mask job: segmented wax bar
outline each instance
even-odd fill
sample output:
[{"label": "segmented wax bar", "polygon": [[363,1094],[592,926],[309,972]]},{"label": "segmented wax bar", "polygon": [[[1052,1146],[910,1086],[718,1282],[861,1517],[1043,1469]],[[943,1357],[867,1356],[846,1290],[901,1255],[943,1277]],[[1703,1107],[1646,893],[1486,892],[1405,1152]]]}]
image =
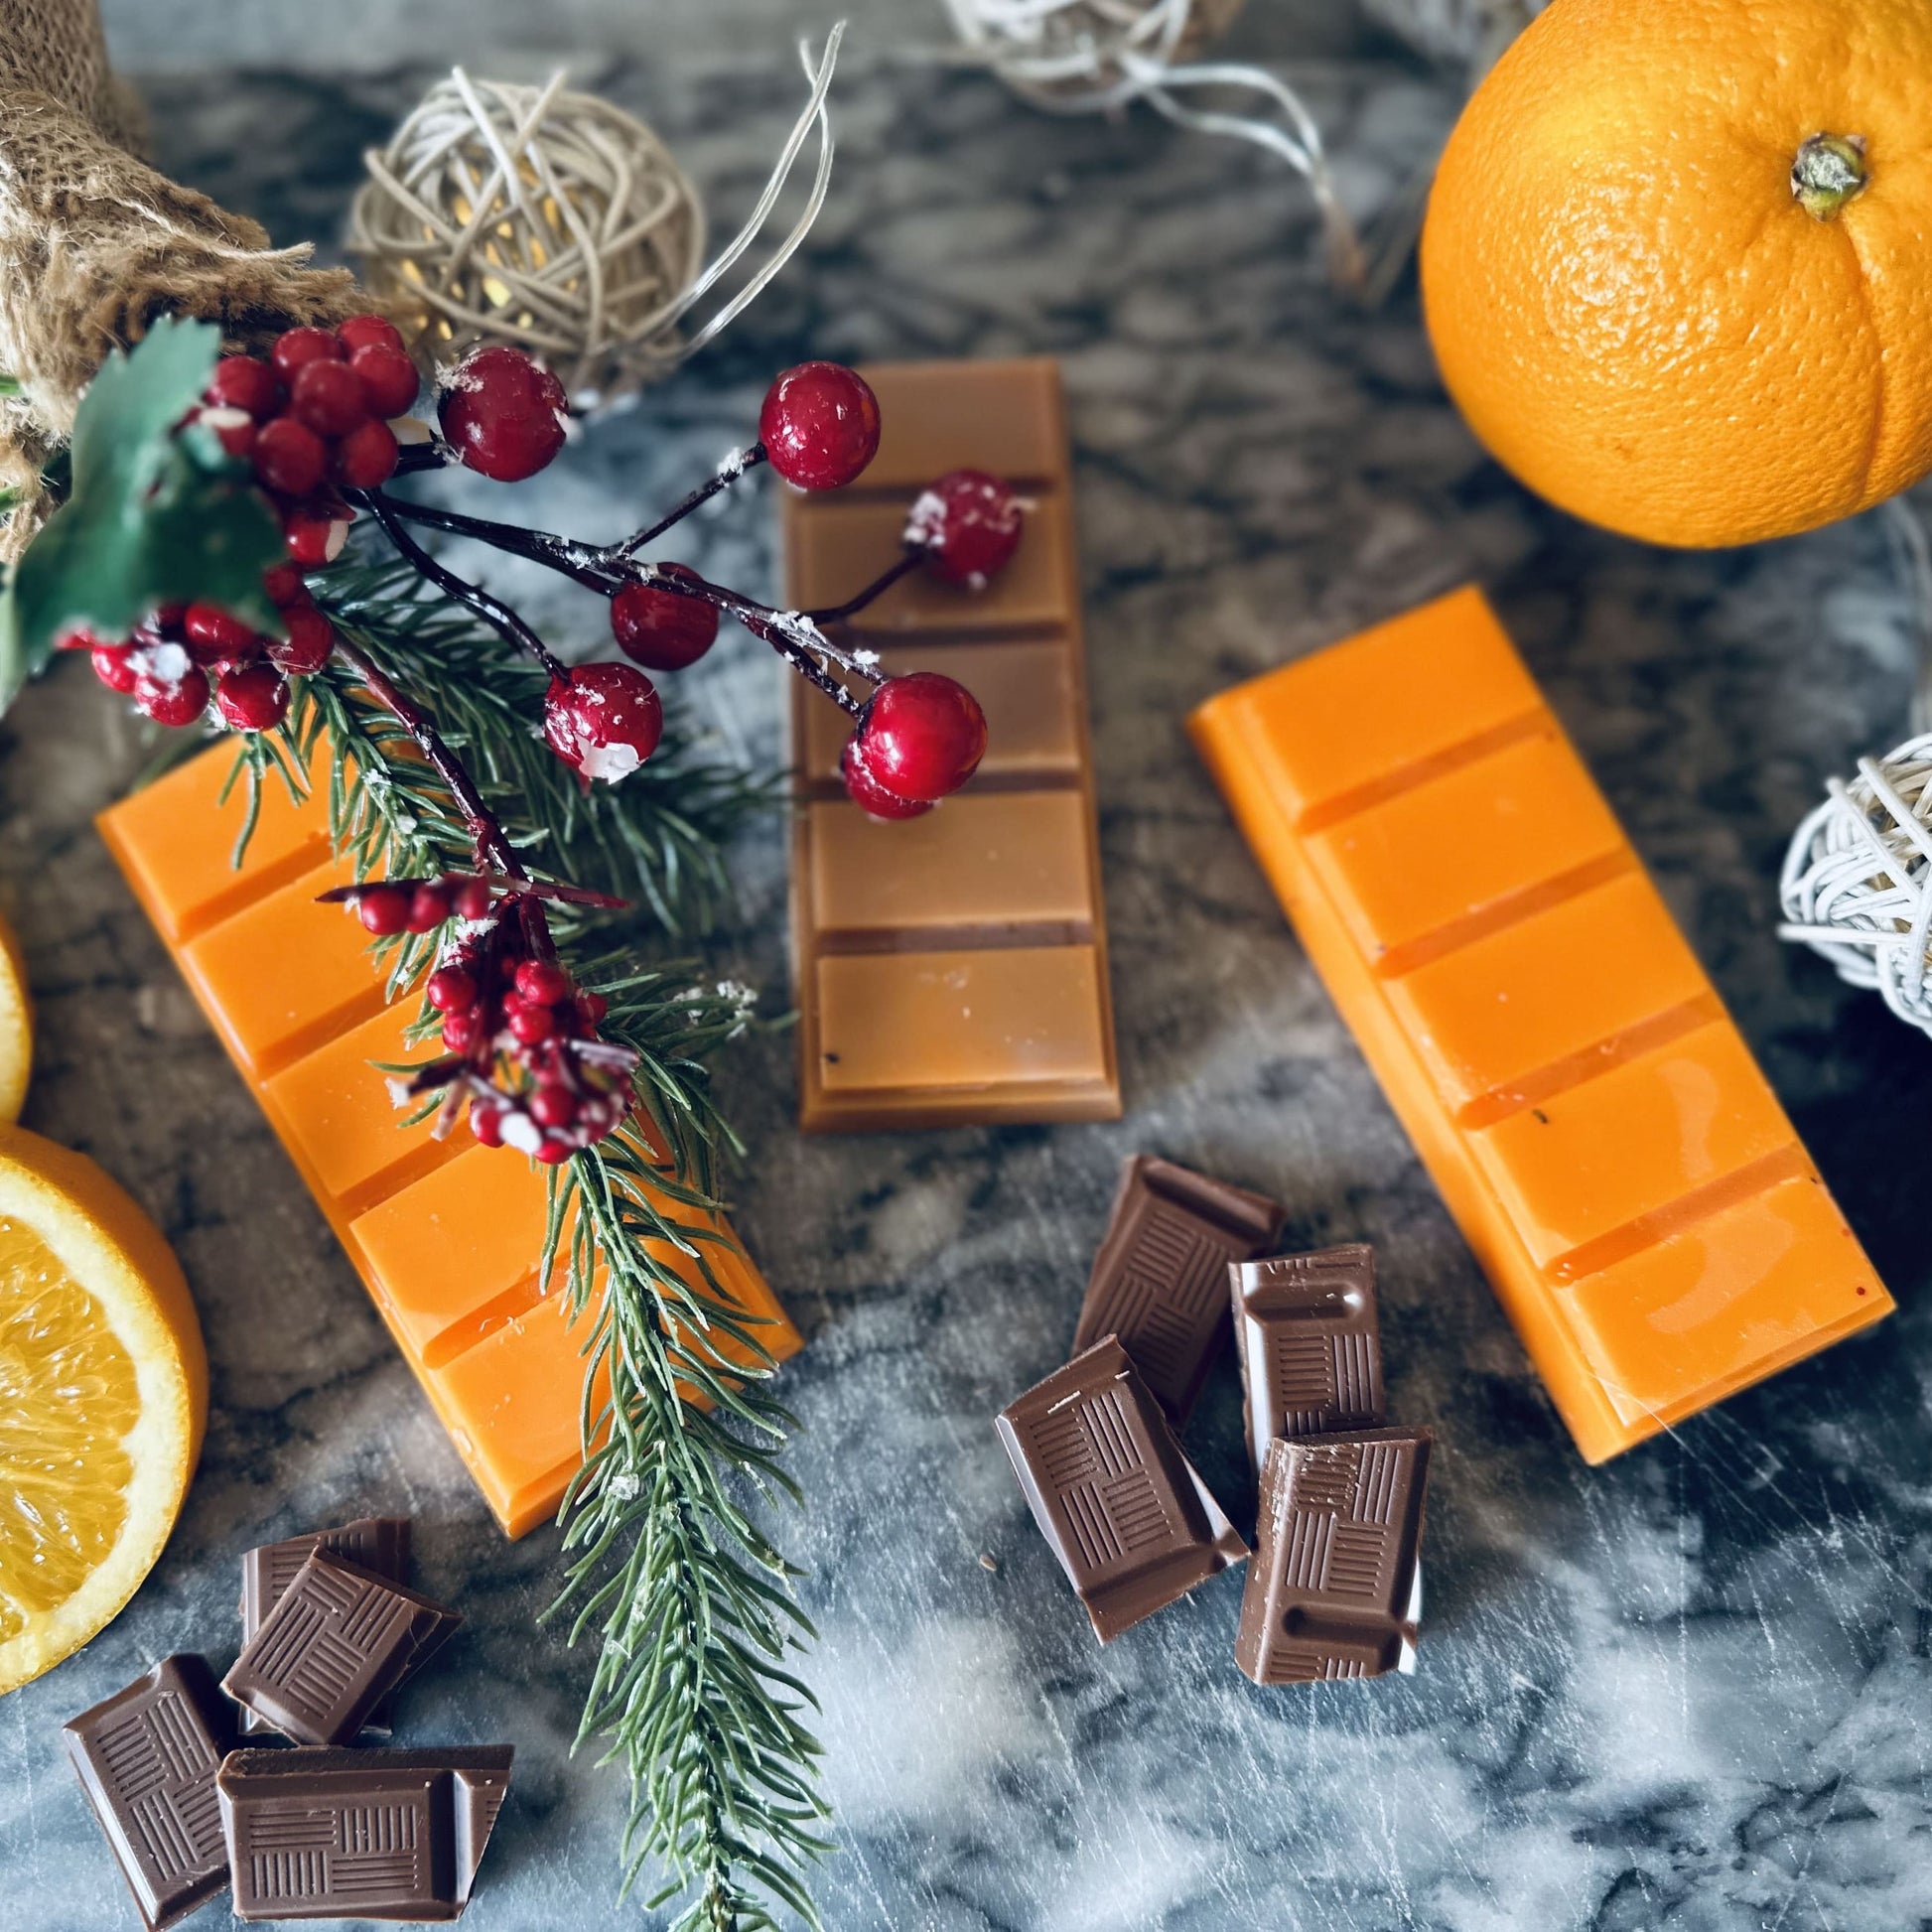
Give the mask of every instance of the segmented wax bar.
[{"label": "segmented wax bar", "polygon": [[1318,970],[1486,1272],[1586,1458],[1597,1462],[1885,1314],[1893,1306],[1615,820],[1479,592],[1467,589],[1210,700],[1189,720],[1192,735]]}]

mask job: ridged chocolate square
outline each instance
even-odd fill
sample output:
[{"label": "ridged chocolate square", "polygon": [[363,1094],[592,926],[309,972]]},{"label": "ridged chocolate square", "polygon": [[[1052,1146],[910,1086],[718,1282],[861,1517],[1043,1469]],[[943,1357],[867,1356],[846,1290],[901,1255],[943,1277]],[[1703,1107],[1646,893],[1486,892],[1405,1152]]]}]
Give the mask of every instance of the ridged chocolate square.
[{"label": "ridged chocolate square", "polygon": [[1229,1269],[1236,1352],[1242,1380],[1249,1447],[1258,1467],[1272,1439],[1374,1429],[1385,1420],[1374,1254],[1368,1244],[1352,1244],[1319,1251],[1231,1264]]},{"label": "ridged chocolate square", "polygon": [[462,1620],[459,1614],[380,1576],[314,1549],[225,1677],[221,1688],[298,1743],[337,1744],[351,1740],[376,1703],[436,1648]]},{"label": "ridged chocolate square", "polygon": [[68,1723],[64,1728],[69,1754],[150,1932],[177,1923],[222,1889],[228,1877],[215,1781],[217,1768],[232,1741],[232,1721],[206,1659],[185,1653],[166,1658],[129,1686]]},{"label": "ridged chocolate square", "polygon": [[298,1748],[237,1750],[220,1766],[218,1793],[237,1917],[250,1921],[329,1918],[437,1923],[458,1918],[471,1895],[476,1873],[507,1788],[513,1750],[510,1745],[418,1750]]},{"label": "ridged chocolate square", "polygon": [[[318,1548],[395,1583],[407,1582],[411,1528],[409,1518],[364,1518],[318,1532],[305,1534],[251,1549],[243,1555],[240,1608],[243,1646],[252,1639],[265,1616],[286,1591],[311,1551]],[[385,1697],[371,1711],[363,1728],[384,1735],[390,1729],[389,1700]],[[273,1729],[267,1722],[243,1706],[240,1715],[240,1730],[246,1735]]]},{"label": "ridged chocolate square", "polygon": [[1414,1646],[1418,1563],[1432,1436],[1428,1430],[1389,1429],[1271,1442],[1263,1461],[1256,1557],[1246,1581],[1235,1654],[1242,1670],[1262,1685],[1370,1677],[1400,1667]]},{"label": "ridged chocolate square", "polygon": [[1165,1415],[1117,1339],[1109,1335],[1010,1405],[996,1424],[1035,1520],[1089,1613],[1096,1635],[1104,1643],[1247,1555],[1248,1549],[1179,1448]]},{"label": "ridged chocolate square", "polygon": [[1115,1334],[1176,1427],[1183,1425],[1195,1404],[1227,1322],[1226,1268],[1270,1248],[1279,1235],[1286,1211],[1275,1201],[1154,1157],[1132,1156],[1124,1165],[1104,1237],[1091,1272],[1073,1344],[1076,1354],[1107,1334]]}]

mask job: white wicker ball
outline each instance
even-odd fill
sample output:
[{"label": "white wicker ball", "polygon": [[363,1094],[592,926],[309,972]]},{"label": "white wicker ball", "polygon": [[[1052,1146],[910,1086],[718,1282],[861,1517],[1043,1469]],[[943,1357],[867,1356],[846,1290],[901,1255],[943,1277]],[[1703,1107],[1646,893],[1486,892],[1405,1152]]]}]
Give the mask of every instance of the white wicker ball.
[{"label": "white wicker ball", "polygon": [[1022,94],[1045,106],[1087,107],[1131,99],[1146,87],[1145,68],[1176,66],[1191,60],[1224,31],[1241,9],[1245,0],[946,0],[962,42]]}]

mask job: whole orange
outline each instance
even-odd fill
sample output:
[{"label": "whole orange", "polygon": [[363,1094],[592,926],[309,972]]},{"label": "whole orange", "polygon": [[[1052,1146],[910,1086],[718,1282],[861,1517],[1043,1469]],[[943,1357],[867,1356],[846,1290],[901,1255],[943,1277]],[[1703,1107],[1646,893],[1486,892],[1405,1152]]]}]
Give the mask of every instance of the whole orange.
[{"label": "whole orange", "polygon": [[1876,503],[1932,469],[1932,0],[1556,0],[1511,47],[1471,98],[1447,147],[1430,203],[1420,256],[1427,322],[1447,385],[1480,439],[1525,483],[1576,514],[1649,541],[1689,547],[1733,544],[1802,531]]}]

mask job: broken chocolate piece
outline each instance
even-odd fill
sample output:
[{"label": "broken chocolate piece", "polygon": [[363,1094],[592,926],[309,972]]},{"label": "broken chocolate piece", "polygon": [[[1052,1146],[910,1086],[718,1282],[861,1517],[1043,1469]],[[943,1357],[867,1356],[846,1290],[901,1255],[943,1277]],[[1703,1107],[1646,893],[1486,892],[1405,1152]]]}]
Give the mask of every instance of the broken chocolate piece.
[{"label": "broken chocolate piece", "polygon": [[421,1750],[296,1748],[235,1751],[221,1764],[217,1784],[237,1917],[248,1921],[332,1918],[413,1922],[447,1922],[461,1915],[507,1787],[513,1749],[500,1745]]},{"label": "broken chocolate piece", "polygon": [[1244,1673],[1262,1685],[1370,1677],[1403,1666],[1415,1647],[1419,1554],[1432,1436],[1428,1430],[1391,1429],[1270,1442],[1263,1461],[1256,1557],[1246,1580],[1235,1655]]},{"label": "broken chocolate piece", "polygon": [[1036,1521],[1078,1594],[1102,1643],[1111,1639],[1248,1554],[1245,1544],[1182,1452],[1160,1407],[1116,1338],[1110,1334],[1014,1402],[996,1419],[999,1432]]},{"label": "broken chocolate piece", "polygon": [[228,1872],[214,1780],[217,1768],[232,1739],[231,1718],[205,1658],[184,1653],[166,1658],[123,1690],[70,1721],[64,1727],[69,1754],[149,1930],[175,1925],[223,1888]]},{"label": "broken chocolate piece", "polygon": [[1373,1249],[1366,1244],[1350,1244],[1308,1254],[1278,1256],[1230,1265],[1236,1353],[1241,1373],[1251,1454],[1259,1467],[1272,1439],[1368,1430],[1383,1423],[1383,1386]]},{"label": "broken chocolate piece", "polygon": [[1286,1211],[1274,1201],[1154,1157],[1134,1156],[1124,1164],[1105,1236],[1094,1261],[1072,1346],[1076,1353],[1106,1334],[1115,1334],[1177,1428],[1184,1424],[1195,1403],[1227,1321],[1226,1268],[1270,1247],[1279,1235]]},{"label": "broken chocolate piece", "polygon": [[388,1580],[318,1549],[310,1552],[287,1588],[222,1681],[222,1689],[297,1742],[334,1745],[354,1738],[374,1705],[437,1648],[463,1619],[455,1612]]}]

